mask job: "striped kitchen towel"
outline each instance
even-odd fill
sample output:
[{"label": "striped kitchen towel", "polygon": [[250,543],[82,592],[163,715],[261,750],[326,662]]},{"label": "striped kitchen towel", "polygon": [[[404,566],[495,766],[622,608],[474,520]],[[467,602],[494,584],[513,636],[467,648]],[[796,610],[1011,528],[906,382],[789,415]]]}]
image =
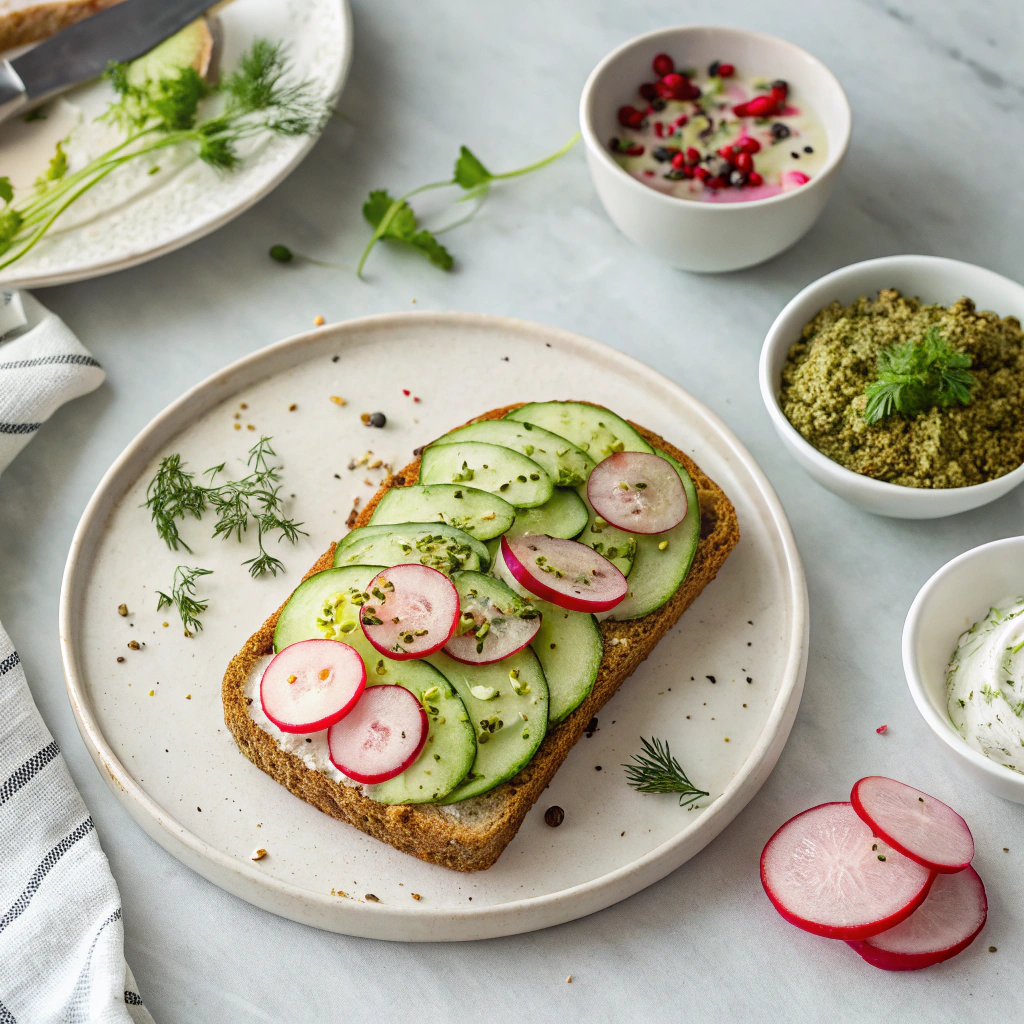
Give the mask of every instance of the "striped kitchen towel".
[{"label": "striped kitchen towel", "polygon": [[[120,898],[92,821],[55,743],[32,700],[18,652],[0,625],[0,1024],[152,1024],[124,958]],[[0,293],[0,335],[15,332],[14,339],[0,345],[0,472],[61,403],[95,389],[104,380],[103,370],[63,323],[26,293]]]},{"label": "striped kitchen towel", "polygon": [[88,393],[100,386],[106,376],[99,364],[63,322],[26,292],[2,291],[0,295],[0,337],[9,336],[11,340],[0,343],[0,474],[4,470],[46,420],[65,402]]}]

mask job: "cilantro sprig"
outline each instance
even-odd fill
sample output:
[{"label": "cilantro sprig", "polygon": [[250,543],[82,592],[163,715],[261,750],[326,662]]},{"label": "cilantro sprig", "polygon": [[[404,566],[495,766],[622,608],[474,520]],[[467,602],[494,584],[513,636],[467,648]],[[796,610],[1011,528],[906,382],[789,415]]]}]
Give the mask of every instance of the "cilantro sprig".
[{"label": "cilantro sprig", "polygon": [[890,346],[879,353],[877,361],[877,379],[866,387],[868,400],[863,417],[871,425],[897,413],[909,418],[935,407],[945,409],[958,404],[967,405],[970,401],[970,389],[975,385],[975,378],[968,370],[973,361],[971,356],[954,348],[939,332],[935,326],[926,332],[923,339]]},{"label": "cilantro sprig", "polygon": [[[72,171],[60,141],[54,156],[31,190],[17,201],[9,177],[0,177],[0,270],[22,259],[46,234],[59,216],[82,196],[122,166],[170,146],[190,146],[199,159],[221,171],[231,171],[241,163],[239,144],[259,135],[301,136],[318,132],[331,114],[331,98],[320,96],[313,82],[294,79],[288,54],[282,45],[259,39],[242,56],[237,67],[215,90],[191,67],[175,69],[167,77],[137,85],[129,73],[129,65],[112,62],[104,75],[119,97],[100,118],[119,127],[125,135],[121,142]],[[224,98],[220,111],[200,118],[200,104],[215,91]]]},{"label": "cilantro sprig", "polygon": [[[370,253],[376,244],[382,240],[400,244],[422,253],[434,266],[446,271],[451,270],[455,259],[437,236],[453,229],[475,216],[494,183],[528,174],[557,160],[571,149],[580,137],[578,133],[555,153],[524,167],[501,173],[493,173],[465,146],[461,146],[452,178],[423,185],[395,198],[385,189],[373,190],[362,207],[363,214],[374,230],[363,252],[357,268],[357,276],[361,276]],[[463,192],[458,201],[480,201],[470,213],[443,228],[432,231],[422,227],[415,212],[409,203],[410,199],[425,192],[448,187],[459,187]]]}]

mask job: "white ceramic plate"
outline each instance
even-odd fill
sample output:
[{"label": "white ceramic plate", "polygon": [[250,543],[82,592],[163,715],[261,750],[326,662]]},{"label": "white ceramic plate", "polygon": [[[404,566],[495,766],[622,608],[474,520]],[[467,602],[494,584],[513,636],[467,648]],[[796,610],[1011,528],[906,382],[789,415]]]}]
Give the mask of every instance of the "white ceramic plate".
[{"label": "white ceramic plate", "polygon": [[[273,136],[248,145],[241,166],[229,173],[218,172],[182,151],[165,150],[152,164],[160,169],[151,176],[146,166],[129,164],[99,184],[57,221],[48,235],[26,256],[0,273],[0,285],[31,288],[63,284],[96,277],[142,263],[192,242],[229,222],[271,191],[300,163],[316,141],[315,135],[289,138]],[[224,33],[219,68],[230,73],[242,52],[258,37],[286,44],[297,74],[314,82],[324,97],[339,94],[351,63],[352,41],[351,16],[347,0],[235,0],[218,13]],[[115,96],[107,84],[99,81],[73,90],[46,106],[47,119],[28,122],[15,118],[0,127],[0,167],[19,185],[27,186],[46,168],[57,141],[70,135],[70,160],[94,158],[115,142],[95,119]]]},{"label": "white ceramic plate", "polygon": [[[472,314],[409,314],[358,319],[292,338],[244,358],[192,389],[145,428],[105,475],[83,516],[70,550],[61,598],[60,635],[70,698],[86,745],[115,794],[144,829],[176,857],[225,889],[261,907],[306,924],[357,935],[404,940],[463,940],[518,933],[564,922],[609,906],[663,877],[713,840],[753,796],[775,765],[794,720],[804,680],[808,621],[805,579],[790,528],[774,492],[753,459],[715,416],[674,383],[628,357],[580,336],[516,320]],[[723,487],[737,507],[742,539],[717,578],[601,713],[597,733],[580,741],[497,864],[485,873],[461,874],[414,860],[329,817],[293,796],[243,757],[223,723],[219,686],[227,662],[333,538],[341,537],[354,497],[369,498],[383,471],[346,467],[367,450],[399,467],[415,448],[478,413],[513,402],[570,397],[602,402],[664,435],[688,453]],[[271,435],[284,470],[284,490],[311,536],[282,551],[289,573],[252,582],[241,564],[255,544],[210,540],[211,524],[188,522],[182,531],[195,554],[168,552],[140,506],[159,458],[178,451],[197,472],[227,460],[227,474],[241,474],[246,451],[262,432]],[[626,785],[622,764],[652,734],[667,740],[689,774],[713,799],[698,811],[681,810],[672,796],[640,795]],[[214,569],[199,592],[211,601],[200,636],[187,640],[169,612],[156,612],[156,589],[167,589],[178,563]],[[384,430],[362,426],[359,413],[382,410],[389,419]],[[542,813],[555,803],[566,811],[561,828],[547,827]],[[249,857],[258,846],[269,853],[256,864]],[[125,646],[132,638],[146,645],[136,653]]]}]

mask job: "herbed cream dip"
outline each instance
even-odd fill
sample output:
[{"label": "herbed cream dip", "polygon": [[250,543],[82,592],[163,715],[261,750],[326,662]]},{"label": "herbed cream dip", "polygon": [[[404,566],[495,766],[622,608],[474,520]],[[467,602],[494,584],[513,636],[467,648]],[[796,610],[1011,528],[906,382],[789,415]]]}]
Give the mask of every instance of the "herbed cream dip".
[{"label": "herbed cream dip", "polygon": [[949,716],[953,724],[968,744],[990,759],[1024,774],[1024,596],[1002,602],[961,636],[947,671],[947,696]]}]

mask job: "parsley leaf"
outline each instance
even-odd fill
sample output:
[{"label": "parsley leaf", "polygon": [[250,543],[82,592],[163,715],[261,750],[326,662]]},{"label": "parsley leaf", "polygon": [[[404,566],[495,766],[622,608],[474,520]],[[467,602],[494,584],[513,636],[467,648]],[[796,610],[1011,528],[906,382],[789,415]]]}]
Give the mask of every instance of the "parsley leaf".
[{"label": "parsley leaf", "polygon": [[494,177],[474,154],[464,145],[460,149],[460,154],[455,164],[454,181],[462,188],[468,190],[491,181]]},{"label": "parsley leaf", "polygon": [[404,197],[394,200],[386,190],[374,190],[363,207],[364,218],[376,229],[364,253],[357,272],[361,270],[372,246],[381,239],[404,243],[423,253],[432,264],[444,270],[451,270],[454,258],[430,231],[420,228],[415,213]]},{"label": "parsley leaf", "polygon": [[879,353],[877,361],[877,379],[865,388],[868,399],[864,417],[870,425],[895,414],[913,417],[932,408],[949,408],[957,404],[966,405],[970,403],[970,389],[975,385],[975,378],[968,370],[974,360],[970,355],[956,349],[933,327],[928,330],[923,339],[890,346]]}]

